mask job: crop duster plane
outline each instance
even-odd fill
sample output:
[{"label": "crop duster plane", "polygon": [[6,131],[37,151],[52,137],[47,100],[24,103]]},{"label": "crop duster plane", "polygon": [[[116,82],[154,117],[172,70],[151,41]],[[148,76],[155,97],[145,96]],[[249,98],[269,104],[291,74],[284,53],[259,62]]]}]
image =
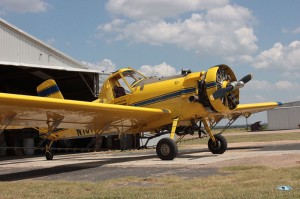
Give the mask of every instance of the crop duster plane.
[{"label": "crop duster plane", "polygon": [[[37,87],[38,96],[34,96],[0,93],[0,106],[1,128],[2,132],[7,126],[37,127],[46,128],[45,132],[39,134],[42,138],[50,140],[50,144],[46,148],[46,156],[47,160],[52,160],[51,146],[53,142],[62,139],[69,139],[78,137],[78,135],[67,131],[55,132],[57,128],[94,130],[96,136],[108,135],[141,134],[150,131],[153,135],[147,140],[169,133],[169,137],[160,139],[156,146],[157,156],[162,160],[172,160],[177,156],[178,150],[177,145],[174,139],[175,134],[181,136],[198,133],[200,138],[204,133],[209,136],[208,147],[213,154],[223,154],[227,149],[227,141],[221,134],[240,116],[248,117],[254,113],[274,108],[282,104],[278,102],[271,102],[248,104],[239,104],[239,89],[252,79],[251,73],[239,80],[228,65],[218,65],[210,68],[206,71],[196,72],[185,70],[182,74],[170,77],[146,77],[130,67],[121,69],[111,74],[104,82],[101,90],[98,99],[92,102],[77,101],[64,99],[54,80],[48,80]],[[220,133],[214,135],[211,130],[223,118],[229,119],[228,123]]]}]

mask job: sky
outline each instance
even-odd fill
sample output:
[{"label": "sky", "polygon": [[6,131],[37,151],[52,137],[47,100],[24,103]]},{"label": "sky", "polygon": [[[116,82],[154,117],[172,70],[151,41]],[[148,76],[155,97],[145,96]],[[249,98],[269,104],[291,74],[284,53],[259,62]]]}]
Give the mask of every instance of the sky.
[{"label": "sky", "polygon": [[[290,102],[300,100],[300,37],[300,1],[296,0],[283,1],[279,0],[266,0],[262,1],[254,0],[115,0],[91,0],[87,1],[77,0],[0,0],[0,17],[37,38],[90,67],[110,72],[120,68],[130,66],[149,76],[165,76],[177,74],[182,68],[194,71],[202,71],[219,64],[227,64],[233,69],[238,79],[250,73],[255,77],[240,90],[240,102],[245,103],[271,101]],[[254,117],[254,120],[265,120],[265,115]]]}]

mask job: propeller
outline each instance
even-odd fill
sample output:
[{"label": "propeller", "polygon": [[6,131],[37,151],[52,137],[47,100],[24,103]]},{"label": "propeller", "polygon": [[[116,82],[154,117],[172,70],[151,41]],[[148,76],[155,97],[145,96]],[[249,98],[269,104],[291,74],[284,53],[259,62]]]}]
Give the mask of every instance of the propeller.
[{"label": "propeller", "polygon": [[211,100],[213,100],[225,97],[226,94],[231,91],[244,87],[244,84],[250,81],[252,78],[253,77],[252,74],[249,74],[245,76],[241,79],[242,80],[230,82],[225,88],[221,88],[214,92],[210,97]]}]

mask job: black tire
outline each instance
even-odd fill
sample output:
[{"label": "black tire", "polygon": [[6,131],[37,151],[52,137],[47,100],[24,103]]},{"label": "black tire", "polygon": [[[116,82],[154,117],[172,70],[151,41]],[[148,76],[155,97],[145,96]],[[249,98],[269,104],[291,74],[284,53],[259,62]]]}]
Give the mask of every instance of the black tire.
[{"label": "black tire", "polygon": [[216,139],[216,143],[215,144],[211,138],[208,141],[208,147],[211,153],[216,154],[223,154],[227,149],[227,139],[226,141],[225,137],[220,134],[215,134],[214,137]]},{"label": "black tire", "polygon": [[162,160],[172,160],[177,156],[178,152],[178,148],[176,143],[172,139],[168,138],[162,138],[158,143],[156,147],[157,156]]},{"label": "black tire", "polygon": [[46,151],[45,154],[46,160],[53,160],[53,155],[50,151]]}]

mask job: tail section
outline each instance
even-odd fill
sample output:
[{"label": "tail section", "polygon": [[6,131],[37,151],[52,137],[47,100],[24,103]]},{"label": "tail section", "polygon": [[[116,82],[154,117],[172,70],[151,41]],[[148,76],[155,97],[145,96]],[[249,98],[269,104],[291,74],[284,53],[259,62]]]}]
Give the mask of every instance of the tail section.
[{"label": "tail section", "polygon": [[37,95],[43,97],[55,98],[60,99],[64,99],[64,98],[57,85],[55,81],[51,79],[45,81],[37,87]]}]

